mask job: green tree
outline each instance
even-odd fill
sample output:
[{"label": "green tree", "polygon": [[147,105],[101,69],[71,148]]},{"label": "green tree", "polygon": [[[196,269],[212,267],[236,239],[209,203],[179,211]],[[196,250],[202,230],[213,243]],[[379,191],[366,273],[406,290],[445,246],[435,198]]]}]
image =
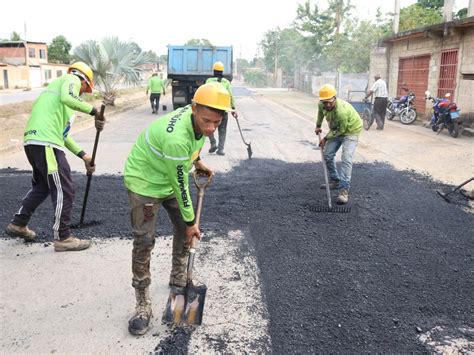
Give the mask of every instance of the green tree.
[{"label": "green tree", "polygon": [[70,51],[72,47],[70,42],[63,36],[59,35],[54,38],[48,47],[48,61],[53,62],[66,64],[70,64],[71,58]]},{"label": "green tree", "polygon": [[405,31],[426,26],[437,24],[443,22],[443,18],[440,12],[436,9],[421,6],[421,5],[417,3],[401,9],[400,14],[400,18],[399,31]]},{"label": "green tree", "polygon": [[98,90],[102,93],[104,100],[107,104],[113,105],[117,96],[119,86],[123,84],[136,86],[140,85],[144,69],[144,65],[150,64],[154,62],[154,58],[147,52],[134,53],[134,46],[132,42],[121,41],[116,37],[107,37],[98,42],[90,40],[83,43],[74,49],[74,59],[82,61],[88,64],[94,72],[94,81]]},{"label": "green tree", "polygon": [[437,10],[441,9],[444,5],[444,0],[418,0],[417,3],[418,4],[423,7]]},{"label": "green tree", "polygon": [[192,46],[212,46],[211,42],[207,39],[189,39],[185,44],[185,45]]},{"label": "green tree", "polygon": [[464,8],[460,9],[455,15],[454,18],[457,19],[462,19],[467,18],[468,10],[468,8]]},{"label": "green tree", "polygon": [[22,40],[20,34],[18,32],[14,31],[13,31],[10,36],[10,40],[13,41],[20,41]]}]

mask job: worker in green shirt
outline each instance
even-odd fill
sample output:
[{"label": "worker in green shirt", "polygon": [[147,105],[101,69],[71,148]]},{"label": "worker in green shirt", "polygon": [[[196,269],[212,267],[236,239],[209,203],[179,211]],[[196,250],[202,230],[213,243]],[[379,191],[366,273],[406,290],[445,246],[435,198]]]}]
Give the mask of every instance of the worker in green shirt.
[{"label": "worker in green shirt", "polygon": [[[353,158],[358,142],[358,137],[362,130],[363,124],[359,115],[352,105],[345,101],[336,97],[337,93],[335,87],[329,84],[324,84],[319,91],[319,97],[318,114],[315,132],[317,134],[322,132],[322,123],[324,118],[327,120],[330,131],[321,141],[320,145],[324,150],[324,154],[330,180],[329,184],[331,189],[339,189],[339,194],[337,200],[338,204],[344,204],[348,202],[352,168]],[[337,152],[342,146],[341,167],[339,174],[335,163],[335,156]],[[320,187],[325,189],[325,183]]]},{"label": "worker in green shirt", "polygon": [[220,85],[215,83],[208,83],[199,87],[194,96],[192,104],[176,110],[156,120],[140,134],[127,159],[124,172],[124,181],[127,188],[131,212],[132,234],[134,239],[132,257],[132,285],[135,289],[136,299],[136,313],[129,321],[129,333],[136,335],[144,334],[148,329],[152,313],[149,288],[151,282],[150,267],[151,252],[155,243],[155,227],[158,211],[161,205],[165,208],[172,223],[174,232],[173,239],[172,266],[169,284],[171,297],[183,294],[187,283],[186,268],[190,241],[195,237],[200,239],[200,229],[196,224],[192,200],[189,190],[188,176],[192,166],[213,176],[213,172],[199,157],[206,136],[210,136],[218,127],[226,111],[231,109],[229,92]]},{"label": "worker in green shirt", "polygon": [[161,94],[166,95],[165,90],[165,86],[161,76],[159,78],[156,71],[149,80],[146,92],[146,96],[150,91],[150,101],[152,109],[152,114],[157,114],[159,110],[159,105]]},{"label": "worker in green shirt", "polygon": [[[231,106],[232,110],[231,113],[236,119],[238,116],[235,110],[235,103],[233,95],[232,90],[231,84],[229,80],[223,77],[224,66],[222,62],[218,61],[219,62],[214,63],[213,68],[214,77],[208,78],[205,83],[218,82],[228,91],[231,98]],[[217,151],[217,155],[225,155],[224,148],[226,137],[226,130],[228,119],[227,113],[225,113],[221,123],[218,129],[219,140],[218,145],[213,134],[209,136],[211,146],[208,153],[213,153]]]},{"label": "worker in green shirt", "polygon": [[65,153],[66,149],[84,161],[87,172],[92,173],[96,168],[90,164],[92,157],[83,150],[72,138],[69,133],[74,120],[74,111],[79,111],[95,117],[95,125],[98,130],[102,130],[104,125],[100,112],[90,104],[82,101],[79,96],[85,92],[92,92],[93,86],[93,73],[90,67],[82,62],[76,62],[69,67],[68,74],[56,79],[48,85],[35,102],[24,133],[24,147],[27,158],[33,169],[32,187],[23,199],[21,207],[5,230],[9,235],[23,238],[27,241],[34,241],[36,234],[27,225],[36,208],[50,195],[55,210],[53,227],[54,245],[54,251],[78,251],[88,248],[91,244],[90,240],[81,240],[71,235],[69,226],[74,196],[74,188],[70,168]]}]

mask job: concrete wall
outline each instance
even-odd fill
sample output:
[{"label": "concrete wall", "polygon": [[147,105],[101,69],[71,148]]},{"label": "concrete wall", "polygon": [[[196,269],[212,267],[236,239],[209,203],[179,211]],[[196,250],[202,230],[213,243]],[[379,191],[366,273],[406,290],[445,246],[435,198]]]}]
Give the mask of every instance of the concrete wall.
[{"label": "concrete wall", "polygon": [[463,59],[460,66],[459,75],[459,79],[457,83],[456,98],[458,105],[464,113],[468,114],[469,118],[474,121],[474,27],[465,33],[464,40],[461,46],[460,50]]},{"label": "concrete wall", "polygon": [[5,89],[4,76],[4,70],[7,70],[8,76],[9,89],[22,88],[26,88],[28,85],[28,76],[29,72],[27,66],[17,66],[8,65],[4,66],[0,66],[0,87]]},{"label": "concrete wall", "polygon": [[[42,85],[48,84],[52,81],[61,76],[66,74],[69,66],[68,65],[58,64],[54,64],[48,63],[50,64],[42,64],[41,66],[42,78]],[[50,71],[51,75],[51,78],[47,78],[47,71]]]},{"label": "concrete wall", "polygon": [[0,61],[6,62],[10,64],[20,65],[26,63],[25,54],[25,49],[22,45],[22,47],[0,47]]},{"label": "concrete wall", "polygon": [[386,81],[387,85],[390,85],[390,81],[388,69],[389,66],[387,54],[387,48],[383,47],[377,47],[377,46],[372,49],[370,56],[370,64],[368,80],[369,80],[369,90],[374,82],[374,77],[376,74],[380,74],[382,78]]},{"label": "concrete wall", "polygon": [[[48,63],[48,59],[47,48],[46,44],[27,43],[27,49],[26,53],[28,54],[29,52],[30,49],[33,49],[35,53],[35,57],[33,58],[29,57],[29,54],[28,57],[28,64],[31,65],[37,65],[44,64]],[[45,58],[40,58],[40,49],[44,50],[45,52]]]}]

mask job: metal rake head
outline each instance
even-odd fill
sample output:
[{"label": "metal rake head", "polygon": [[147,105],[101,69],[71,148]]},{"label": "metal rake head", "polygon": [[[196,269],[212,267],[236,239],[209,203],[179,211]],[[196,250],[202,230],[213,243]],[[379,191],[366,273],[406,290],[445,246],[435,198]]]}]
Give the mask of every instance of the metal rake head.
[{"label": "metal rake head", "polygon": [[331,207],[327,206],[309,206],[309,210],[312,212],[316,212],[339,213],[350,213],[351,209],[351,207],[341,207],[335,206]]}]

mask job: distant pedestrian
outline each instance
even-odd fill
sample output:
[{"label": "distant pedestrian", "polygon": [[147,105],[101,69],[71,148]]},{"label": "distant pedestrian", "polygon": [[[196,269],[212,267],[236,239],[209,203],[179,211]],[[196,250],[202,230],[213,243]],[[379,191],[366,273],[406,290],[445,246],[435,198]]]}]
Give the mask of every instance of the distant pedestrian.
[{"label": "distant pedestrian", "polygon": [[[213,66],[214,77],[208,78],[205,83],[215,82],[219,82],[229,93],[231,98],[231,105],[232,109],[231,113],[236,119],[238,116],[235,110],[235,103],[233,95],[230,81],[223,77],[224,66],[222,62],[218,61]],[[228,119],[228,114],[229,113],[225,112],[221,123],[218,128],[219,141],[217,145],[217,143],[213,133],[209,138],[211,146],[208,153],[215,153],[219,155],[225,155],[224,149],[226,137],[226,130]]]},{"label": "distant pedestrian", "polygon": [[[337,93],[335,87],[329,84],[324,84],[319,91],[319,99],[317,123],[315,131],[316,135],[322,132],[322,123],[325,118],[331,131],[321,140],[320,145],[324,150],[324,155],[329,174],[330,182],[329,181],[330,189],[339,189],[339,194],[337,200],[338,204],[344,204],[348,202],[353,160],[353,158],[358,142],[358,136],[362,130],[363,124],[359,115],[352,105],[345,101],[336,97]],[[342,152],[340,173],[338,173],[335,162],[335,156],[337,152],[342,146]],[[325,183],[320,187],[325,189]]]},{"label": "distant pedestrian", "polygon": [[385,119],[387,106],[388,102],[388,93],[386,84],[384,80],[382,80],[380,74],[376,74],[374,78],[375,82],[372,87],[366,95],[366,100],[373,95],[375,99],[374,100],[374,115],[377,125],[377,130],[383,130],[384,126]]},{"label": "distant pedestrian", "polygon": [[93,73],[89,66],[82,62],[76,62],[69,67],[68,74],[56,79],[48,85],[35,102],[24,133],[24,147],[27,158],[33,169],[32,187],[23,199],[21,207],[5,230],[8,235],[19,237],[32,242],[37,234],[26,226],[36,209],[50,194],[54,209],[54,220],[53,231],[55,251],[78,251],[88,248],[92,242],[88,240],[81,240],[72,236],[70,232],[70,223],[74,194],[74,188],[70,168],[65,153],[66,149],[83,160],[88,173],[94,172],[96,166],[91,166],[91,157],[68,135],[74,119],[74,111],[79,111],[95,117],[95,125],[98,130],[102,130],[105,123],[101,119],[99,110],[88,103],[82,101],[79,97],[84,92],[92,92],[93,84]]},{"label": "distant pedestrian", "polygon": [[148,85],[146,92],[147,96],[150,91],[150,101],[152,110],[152,114],[157,114],[159,110],[159,106],[161,95],[166,96],[165,90],[165,86],[161,76],[159,78],[156,71],[149,80]]}]

